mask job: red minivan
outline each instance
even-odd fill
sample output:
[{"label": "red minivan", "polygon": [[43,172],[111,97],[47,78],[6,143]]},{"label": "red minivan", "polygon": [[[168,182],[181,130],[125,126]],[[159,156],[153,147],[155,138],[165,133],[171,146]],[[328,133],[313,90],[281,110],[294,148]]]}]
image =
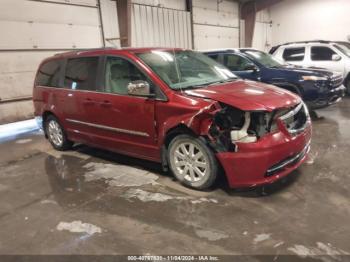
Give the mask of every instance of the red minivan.
[{"label": "red minivan", "polygon": [[223,66],[200,53],[188,50],[163,48],[129,48],[127,49],[103,49],[70,52],[56,55],[43,61],[37,72],[33,93],[35,116],[42,120],[45,135],[56,150],[67,150],[75,142],[161,163],[166,171],[168,167],[180,182],[192,188],[205,189],[214,184],[221,166],[231,187],[250,187],[273,182],[285,176],[300,165],[305,159],[310,148],[311,130],[311,122],[307,108],[299,97],[285,90],[269,85],[240,79]]}]

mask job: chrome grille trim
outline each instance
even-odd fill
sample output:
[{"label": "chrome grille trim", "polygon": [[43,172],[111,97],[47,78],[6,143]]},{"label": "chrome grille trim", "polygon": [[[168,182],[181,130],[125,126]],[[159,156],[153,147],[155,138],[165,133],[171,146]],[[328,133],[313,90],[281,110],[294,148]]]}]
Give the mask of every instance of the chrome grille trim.
[{"label": "chrome grille trim", "polygon": [[302,108],[303,104],[304,103],[300,103],[300,104],[290,111],[284,115],[280,116],[281,121],[282,120],[285,120],[293,116],[297,113],[298,113],[301,108]]},{"label": "chrome grille trim", "polygon": [[[309,115],[308,114],[308,110],[306,106],[302,101],[299,105],[298,105],[293,109],[286,113],[286,114],[279,117],[285,125],[288,131],[291,135],[296,135],[301,132],[304,131],[307,126],[308,122]],[[292,118],[292,123],[296,123],[298,120],[299,119],[295,119],[295,115],[297,115],[303,108],[304,112],[305,121],[306,122],[302,123],[302,126],[298,128],[292,128],[288,127],[288,125],[287,120]]]},{"label": "chrome grille trim", "polygon": [[268,169],[265,175],[267,177],[271,176],[283,170],[284,170],[285,167],[295,164],[302,160],[309,152],[311,147],[310,146],[310,141],[304,148],[302,151],[297,154],[286,159],[276,164]]}]

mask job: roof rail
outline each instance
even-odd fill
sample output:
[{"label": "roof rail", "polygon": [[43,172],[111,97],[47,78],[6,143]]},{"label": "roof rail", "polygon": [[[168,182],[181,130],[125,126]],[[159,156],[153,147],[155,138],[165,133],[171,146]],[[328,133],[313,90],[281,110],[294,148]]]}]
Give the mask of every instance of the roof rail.
[{"label": "roof rail", "polygon": [[332,42],[333,41],[325,40],[309,40],[307,41],[300,41],[288,42],[284,44],[280,44],[283,45],[292,44],[307,43],[323,43],[327,44]]},{"label": "roof rail", "polygon": [[100,51],[114,49],[119,49],[121,48],[113,47],[101,47],[97,48],[86,48],[76,49],[72,49],[68,51],[60,53],[57,53],[53,55],[56,56],[69,53],[76,53],[90,51],[97,51],[102,50]]}]

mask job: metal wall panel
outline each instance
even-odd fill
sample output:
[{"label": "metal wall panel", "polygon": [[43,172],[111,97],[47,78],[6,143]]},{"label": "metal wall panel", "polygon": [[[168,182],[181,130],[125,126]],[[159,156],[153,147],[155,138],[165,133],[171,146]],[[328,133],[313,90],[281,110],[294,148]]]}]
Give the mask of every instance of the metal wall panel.
[{"label": "metal wall panel", "polygon": [[77,5],[81,5],[92,6],[96,7],[97,5],[97,0],[27,0],[30,1],[45,2],[49,2],[65,4]]},{"label": "metal wall panel", "polygon": [[271,43],[272,29],[270,21],[271,21],[270,16],[268,10],[264,10],[259,12],[256,14],[256,19],[253,37],[252,47],[253,47],[260,50],[267,51],[271,48]]},{"label": "metal wall panel", "polygon": [[36,71],[39,64],[43,59],[56,53],[58,53],[53,51],[50,52],[40,51],[14,52],[8,51],[10,52],[1,52],[0,59],[0,82],[1,84],[0,89],[1,91],[0,96],[2,100],[13,98],[25,96],[31,96],[33,84]]},{"label": "metal wall panel", "polygon": [[106,0],[104,0],[99,3],[101,3],[100,10],[101,8],[102,20],[103,28],[105,41],[105,45],[109,47],[115,47],[119,48],[120,46],[120,35],[118,23],[118,17],[116,1]]},{"label": "metal wall panel", "polygon": [[152,6],[139,4],[134,3],[132,7],[132,46],[138,47],[153,46],[188,48],[192,47],[191,38],[191,25],[190,12],[179,10]]},{"label": "metal wall panel", "polygon": [[224,1],[202,0],[193,0],[193,12],[194,48],[199,50],[204,49],[235,47],[239,47],[239,7],[238,2],[225,0]]},{"label": "metal wall panel", "polygon": [[102,42],[101,37],[98,8],[77,6],[68,4],[59,4],[43,2],[20,0],[3,0],[2,7],[0,10],[0,31],[2,36],[0,39],[0,49],[18,49],[47,48],[51,49],[56,48],[60,49],[65,48],[85,48],[101,46]]},{"label": "metal wall panel", "polygon": [[212,26],[198,25],[194,24],[194,29],[193,29],[195,33],[194,37],[195,49],[200,50],[204,50],[222,48],[232,48],[239,47],[239,30],[235,28],[223,27],[216,27]]},{"label": "metal wall panel", "polygon": [[132,0],[132,2],[137,4],[148,5],[158,7],[163,7],[173,9],[181,10],[185,11],[186,9],[186,1],[184,0]]},{"label": "metal wall panel", "polygon": [[[63,50],[101,47],[103,44],[100,12],[97,0],[1,0],[0,17],[0,31],[1,35],[0,42],[0,99],[4,101],[31,96],[35,73],[40,62],[45,58]],[[31,101],[0,103],[0,123],[23,119],[32,114],[33,110]],[[102,21],[106,24],[104,29],[106,38],[119,38],[118,21],[116,11],[116,2],[109,0],[101,0]],[[119,40],[114,40],[113,44],[119,45]]]}]

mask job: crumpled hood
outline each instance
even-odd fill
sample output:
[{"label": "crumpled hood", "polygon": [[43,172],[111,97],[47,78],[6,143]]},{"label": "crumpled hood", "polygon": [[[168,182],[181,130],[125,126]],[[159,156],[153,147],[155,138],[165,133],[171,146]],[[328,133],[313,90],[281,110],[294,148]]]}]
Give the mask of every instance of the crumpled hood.
[{"label": "crumpled hood", "polygon": [[206,86],[208,87],[184,91],[187,95],[210,99],[227,104],[245,111],[272,111],[278,108],[284,108],[293,106],[301,102],[301,99],[296,95],[286,90],[274,86],[252,81],[238,80],[237,81],[221,84]]}]

